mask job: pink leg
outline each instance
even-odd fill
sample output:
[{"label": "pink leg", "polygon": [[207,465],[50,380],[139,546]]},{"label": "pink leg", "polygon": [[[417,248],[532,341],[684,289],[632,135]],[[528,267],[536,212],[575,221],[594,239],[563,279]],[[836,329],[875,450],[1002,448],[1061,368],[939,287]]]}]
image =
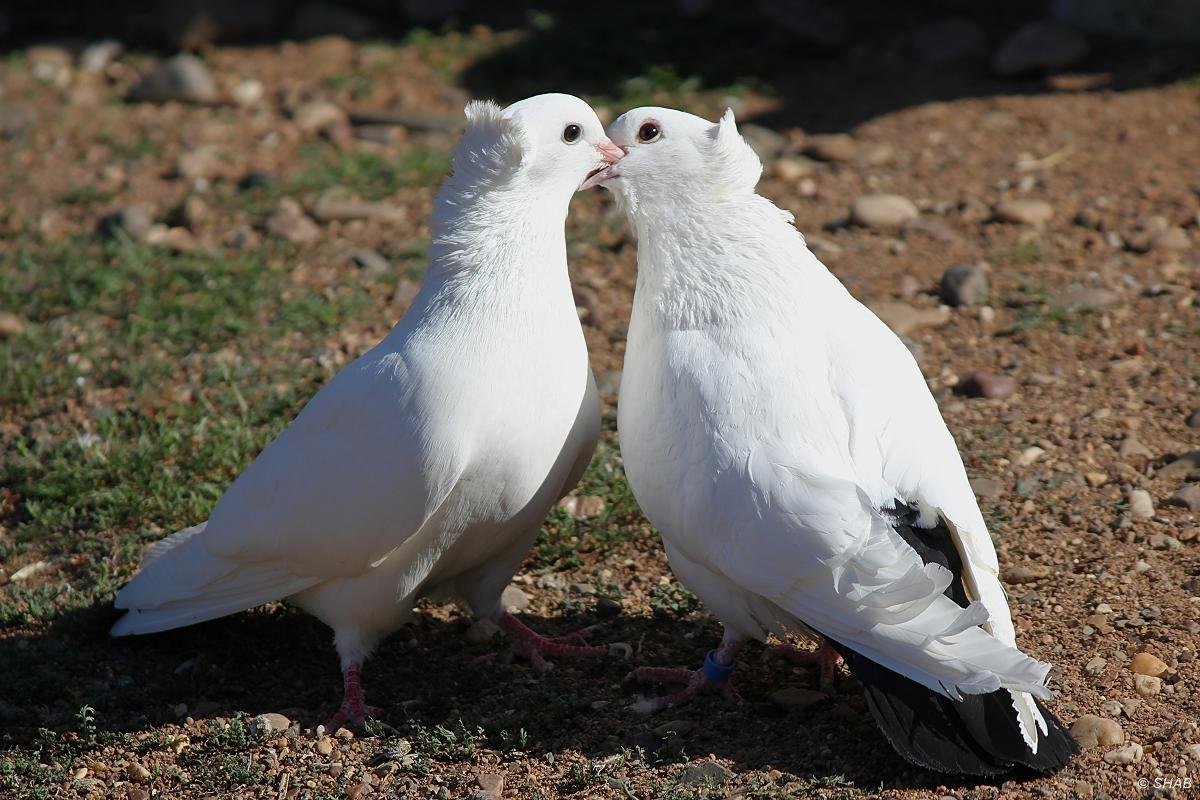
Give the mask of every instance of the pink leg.
[{"label": "pink leg", "polygon": [[823,691],[827,691],[832,688],[838,665],[842,659],[835,649],[826,642],[822,642],[818,650],[814,652],[800,649],[790,644],[781,644],[774,646],[774,652],[796,665],[807,668],[815,666],[819,667],[819,688]]},{"label": "pink leg", "polygon": [[672,694],[647,698],[639,696],[631,708],[636,711],[648,714],[690,702],[707,691],[718,689],[724,698],[737,701],[741,699],[730,680],[735,658],[745,641],[723,640],[719,647],[707,655],[703,669],[642,667],[631,672],[623,682],[627,686],[650,683],[657,684],[682,684],[684,688]]},{"label": "pink leg", "polygon": [[326,730],[331,733],[336,731],[348,722],[361,726],[368,717],[380,716],[381,711],[378,707],[367,705],[365,701],[365,696],[361,682],[361,664],[353,663],[343,669],[344,683],[344,698],[339,709],[325,725]]},{"label": "pink leg", "polygon": [[[591,629],[589,628],[559,637],[544,637],[531,629],[510,613],[505,613],[499,620],[499,624],[511,641],[511,652],[529,660],[535,670],[540,672],[552,669],[553,665],[546,660],[546,656],[559,657],[572,657],[618,655],[628,657],[631,653],[631,649],[627,644],[619,643],[608,645],[585,645],[586,635]],[[488,655],[488,659],[494,659],[495,655]]]}]

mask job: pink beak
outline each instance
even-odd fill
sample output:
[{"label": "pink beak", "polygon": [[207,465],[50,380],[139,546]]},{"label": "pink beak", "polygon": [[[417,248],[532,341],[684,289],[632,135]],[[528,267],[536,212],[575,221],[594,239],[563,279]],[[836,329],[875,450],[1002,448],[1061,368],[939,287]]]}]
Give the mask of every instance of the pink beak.
[{"label": "pink beak", "polygon": [[603,160],[610,165],[616,163],[625,155],[625,151],[606,137],[602,137],[597,146],[597,148]]},{"label": "pink beak", "polygon": [[627,154],[625,150],[614,143],[606,137],[602,137],[596,146],[597,153],[606,166],[598,168],[592,171],[579,186],[579,191],[601,184],[611,176],[611,167]]}]

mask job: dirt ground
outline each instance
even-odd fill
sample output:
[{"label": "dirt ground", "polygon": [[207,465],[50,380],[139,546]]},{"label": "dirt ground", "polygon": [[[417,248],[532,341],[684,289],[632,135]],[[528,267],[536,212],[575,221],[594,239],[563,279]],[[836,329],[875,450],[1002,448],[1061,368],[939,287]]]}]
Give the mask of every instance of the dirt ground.
[{"label": "dirt ground", "polygon": [[[361,44],[342,37],[205,47],[199,55],[216,85],[203,102],[128,100],[132,86],[164,56],[134,48],[89,73],[75,43],[21,46],[0,63],[0,793],[6,797],[885,798],[904,800],[1200,796],[1200,204],[1200,81],[1174,54],[1119,48],[1094,38],[1091,55],[1070,70],[1014,81],[993,77],[986,57],[930,67],[911,55],[905,26],[818,57],[769,51],[772,79],[738,80],[715,59],[711,74],[683,59],[639,73],[570,71],[537,44],[552,19],[508,27],[478,25]],[[574,510],[555,510],[513,586],[528,623],[550,633],[594,625],[593,641],[629,641],[633,660],[559,661],[550,673],[477,659],[495,649],[456,607],[428,605],[367,664],[364,683],[385,714],[364,732],[317,735],[341,693],[327,629],[282,605],[135,641],[108,641],[111,599],[153,539],[202,518],[228,482],[336,370],[378,340],[403,311],[423,267],[427,214],[469,96],[511,100],[550,84],[586,95],[606,118],[648,100],[715,117],[730,103],[767,164],[760,191],[788,210],[831,271],[908,339],[959,443],[998,549],[1022,647],[1053,665],[1054,711],[1069,725],[1094,714],[1121,737],[1087,749],[1060,775],[986,783],[956,781],[910,768],[880,737],[851,677],[815,696],[816,676],[748,647],[737,670],[740,704],[712,698],[646,719],[633,713],[620,681],[631,665],[698,665],[720,627],[671,576],[657,536],[635,507],[621,472],[614,409],[636,268],[636,247],[606,192],[577,196],[567,228],[571,273],[605,407],[605,436]],[[849,224],[850,204],[877,192],[906,197],[918,213],[897,226]],[[968,304],[949,308],[939,286],[947,268],[976,265]],[[1001,19],[984,30],[993,44],[1008,30]],[[978,372],[990,398],[964,388]]]}]

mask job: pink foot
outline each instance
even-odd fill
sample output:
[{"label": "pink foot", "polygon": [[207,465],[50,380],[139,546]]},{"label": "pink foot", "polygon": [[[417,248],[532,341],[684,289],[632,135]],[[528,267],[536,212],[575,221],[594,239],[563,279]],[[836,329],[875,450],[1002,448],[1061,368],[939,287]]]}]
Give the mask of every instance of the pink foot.
[{"label": "pink foot", "polygon": [[810,668],[816,665],[819,669],[819,687],[822,692],[831,689],[836,675],[837,667],[842,661],[841,657],[833,647],[826,642],[822,643],[816,652],[803,650],[789,644],[780,644],[773,647],[773,652],[798,666]]},{"label": "pink foot", "polygon": [[640,713],[649,714],[690,702],[705,692],[717,689],[726,700],[740,701],[741,697],[730,681],[734,665],[734,658],[742,643],[723,643],[718,650],[707,653],[702,669],[641,667],[630,673],[623,682],[626,687],[648,683],[684,685],[682,689],[672,694],[648,698],[640,696],[630,707]]},{"label": "pink foot", "polygon": [[[632,654],[631,646],[622,642],[608,645],[585,645],[586,635],[593,629],[589,628],[559,637],[544,637],[532,630],[510,613],[506,613],[499,619],[499,625],[511,640],[510,653],[529,660],[536,671],[542,672],[552,669],[553,665],[545,657],[573,657],[617,655],[627,658]],[[479,660],[495,660],[497,654],[489,654]]]},{"label": "pink foot", "polygon": [[361,664],[350,664],[344,670],[344,698],[339,709],[325,725],[326,730],[331,733],[336,731],[348,722],[361,726],[368,717],[378,717],[381,713],[381,709],[375,706],[367,705],[361,681]]}]

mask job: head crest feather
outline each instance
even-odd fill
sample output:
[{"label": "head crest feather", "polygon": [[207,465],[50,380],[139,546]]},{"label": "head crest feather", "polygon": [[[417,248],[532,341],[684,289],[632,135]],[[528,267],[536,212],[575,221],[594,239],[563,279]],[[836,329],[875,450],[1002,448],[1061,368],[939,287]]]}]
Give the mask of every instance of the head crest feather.
[{"label": "head crest feather", "polygon": [[520,166],[526,154],[525,132],[517,119],[505,116],[502,108],[490,100],[476,100],[468,103],[464,110],[467,122],[463,137],[455,151],[453,159],[453,176],[456,182],[485,183],[493,185],[511,176]]},{"label": "head crest feather", "polygon": [[712,141],[710,147],[710,171],[717,185],[728,192],[752,192],[762,173],[762,162],[738,131],[733,110],[728,107],[721,119],[711,131]]}]

